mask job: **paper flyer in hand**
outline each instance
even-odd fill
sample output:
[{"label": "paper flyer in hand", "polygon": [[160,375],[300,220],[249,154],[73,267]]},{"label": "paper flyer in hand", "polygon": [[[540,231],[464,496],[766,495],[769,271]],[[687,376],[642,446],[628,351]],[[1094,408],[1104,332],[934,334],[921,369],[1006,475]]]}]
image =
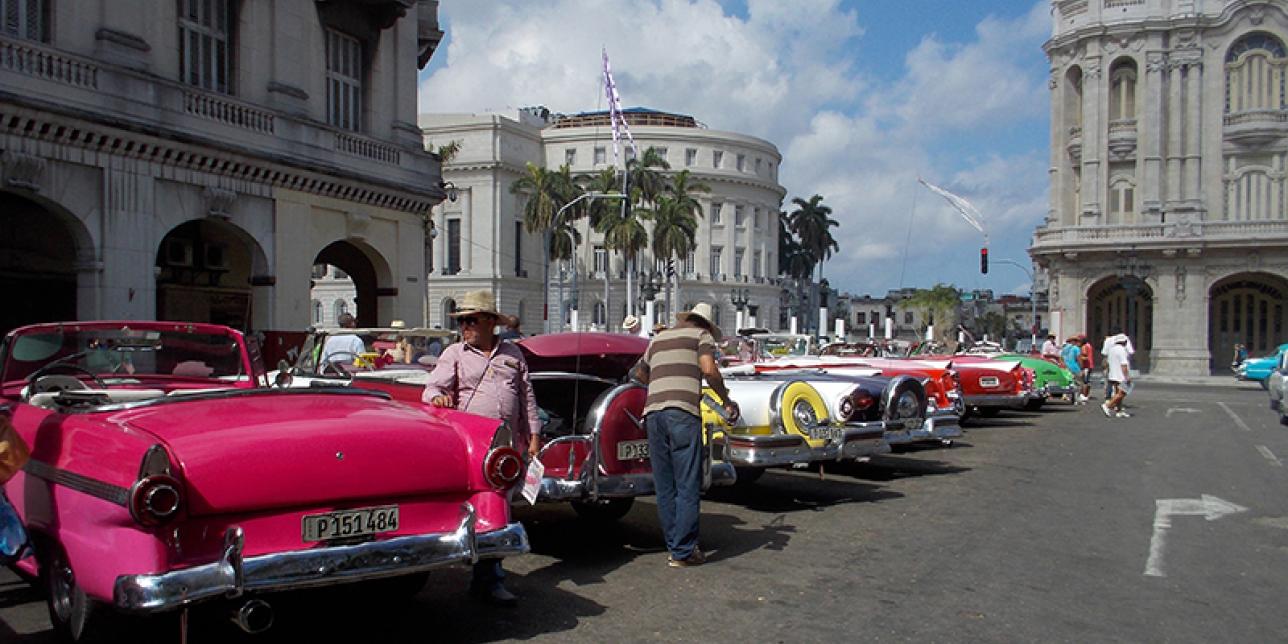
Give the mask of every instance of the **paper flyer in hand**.
[{"label": "paper flyer in hand", "polygon": [[544,466],[539,459],[533,459],[527,468],[521,493],[522,495],[530,504],[535,505],[541,483],[544,473]]}]

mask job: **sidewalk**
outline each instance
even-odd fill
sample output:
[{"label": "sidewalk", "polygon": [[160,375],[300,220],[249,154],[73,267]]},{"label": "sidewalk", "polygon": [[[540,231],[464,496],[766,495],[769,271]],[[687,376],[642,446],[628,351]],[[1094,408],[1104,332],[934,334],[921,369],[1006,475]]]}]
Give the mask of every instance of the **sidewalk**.
[{"label": "sidewalk", "polygon": [[1166,376],[1162,375],[1133,373],[1132,378],[1139,383],[1185,385],[1212,387],[1234,388],[1261,391],[1262,389],[1258,382],[1237,380],[1231,375],[1185,376]]}]

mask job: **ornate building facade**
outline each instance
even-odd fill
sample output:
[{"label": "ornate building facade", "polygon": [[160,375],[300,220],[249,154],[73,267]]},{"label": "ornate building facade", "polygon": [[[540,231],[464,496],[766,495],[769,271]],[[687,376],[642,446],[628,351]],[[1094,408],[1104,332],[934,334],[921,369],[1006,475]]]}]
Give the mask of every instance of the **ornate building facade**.
[{"label": "ornate building facade", "polygon": [[[466,115],[424,114],[420,120],[430,149],[458,140],[461,149],[443,166],[444,178],[454,187],[457,197],[436,207],[430,286],[431,321],[446,327],[452,322],[445,315],[464,292],[481,288],[493,289],[503,312],[521,317],[525,332],[538,332],[544,328],[542,235],[526,232],[522,223],[526,195],[511,193],[510,186],[525,173],[526,162],[554,170],[567,164],[573,176],[594,174],[614,164],[607,114],[551,115],[541,110],[521,110],[514,118],[493,114]],[[717,324],[731,332],[737,325],[777,327],[784,294],[778,275],[778,214],[786,190],[776,181],[782,158],[773,143],[741,134],[708,129],[689,116],[637,109],[625,113],[639,151],[654,147],[666,158],[672,174],[686,169],[710,191],[693,193],[701,206],[696,249],[675,263],[678,286],[668,297],[662,276],[668,267],[645,249],[636,269],[656,289],[651,298],[637,297],[637,311],[643,312],[647,298],[654,300],[657,321],[671,322],[672,314],[705,300],[713,305]],[[550,328],[616,330],[626,313],[626,265],[619,253],[606,251],[603,238],[583,220],[577,223],[580,239],[573,262],[551,262]],[[641,276],[633,277],[638,295]]]},{"label": "ornate building facade", "polygon": [[1050,329],[1060,336],[1085,331],[1098,346],[1104,335],[1125,331],[1135,339],[1137,366],[1160,374],[1193,375],[1228,368],[1234,343],[1243,343],[1257,356],[1288,340],[1284,317],[1288,299],[1288,174],[1288,93],[1284,90],[1288,65],[1288,3],[1283,0],[1053,0],[1053,37],[1043,46],[1051,63],[1051,204],[1046,222],[1036,230],[1030,254],[1049,276]]},{"label": "ornate building facade", "polygon": [[62,319],[165,319],[223,323],[244,329],[302,329],[312,321],[311,278],[316,263],[340,266],[357,284],[356,313],[365,325],[422,318],[425,296],[424,237],[429,209],[444,198],[438,161],[424,150],[416,123],[417,68],[427,62],[441,38],[435,2],[404,0],[112,2],[108,0],[1,0],[0,18],[0,286],[13,304],[0,313],[0,327]]}]

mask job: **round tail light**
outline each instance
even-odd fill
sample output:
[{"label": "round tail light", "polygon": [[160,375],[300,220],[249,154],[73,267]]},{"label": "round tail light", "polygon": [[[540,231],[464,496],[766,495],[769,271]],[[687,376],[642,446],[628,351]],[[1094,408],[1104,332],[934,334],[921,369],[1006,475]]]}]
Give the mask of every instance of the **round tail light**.
[{"label": "round tail light", "polygon": [[165,475],[154,475],[138,480],[131,489],[129,509],[133,519],[142,525],[149,526],[161,525],[177,517],[182,506],[183,498],[179,482],[172,477]]},{"label": "round tail light", "polygon": [[523,461],[518,451],[510,447],[498,447],[491,450],[485,458],[483,466],[485,478],[490,485],[499,490],[507,489],[519,481],[522,477],[524,472]]}]

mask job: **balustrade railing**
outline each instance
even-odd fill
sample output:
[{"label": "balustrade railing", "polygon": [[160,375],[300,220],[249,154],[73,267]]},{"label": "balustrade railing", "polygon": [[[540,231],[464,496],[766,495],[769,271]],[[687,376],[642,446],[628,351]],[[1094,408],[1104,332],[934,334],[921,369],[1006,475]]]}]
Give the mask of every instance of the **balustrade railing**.
[{"label": "balustrade railing", "polygon": [[223,123],[267,134],[274,134],[274,115],[270,112],[260,109],[217,95],[193,91],[184,91],[183,96],[183,106],[186,113]]},{"label": "balustrade railing", "polygon": [[41,47],[32,43],[0,38],[0,68],[44,80],[52,81],[78,87],[96,89],[98,84],[98,67],[92,63]]},{"label": "balustrade railing", "polygon": [[335,148],[339,152],[392,165],[399,165],[401,152],[397,147],[362,137],[341,133],[336,133]]}]

